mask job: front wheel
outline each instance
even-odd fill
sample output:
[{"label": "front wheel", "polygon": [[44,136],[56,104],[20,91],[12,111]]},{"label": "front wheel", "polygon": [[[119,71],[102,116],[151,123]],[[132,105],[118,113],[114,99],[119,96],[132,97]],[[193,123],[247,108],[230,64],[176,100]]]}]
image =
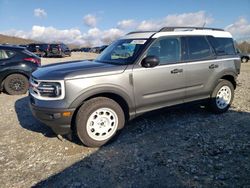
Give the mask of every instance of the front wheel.
[{"label": "front wheel", "polygon": [[80,108],[77,114],[76,119],[76,128],[77,134],[80,139],[84,145],[91,147],[99,147],[103,145],[109,141],[116,133],[119,129],[123,128],[125,122],[124,113],[120,105],[113,100],[108,98],[102,97],[97,97],[85,102]]},{"label": "front wheel", "polygon": [[233,100],[234,96],[234,87],[231,82],[230,82],[226,80],[221,80],[215,88],[211,96],[210,102],[210,106],[211,110],[215,113],[221,113],[226,112],[229,108]]}]

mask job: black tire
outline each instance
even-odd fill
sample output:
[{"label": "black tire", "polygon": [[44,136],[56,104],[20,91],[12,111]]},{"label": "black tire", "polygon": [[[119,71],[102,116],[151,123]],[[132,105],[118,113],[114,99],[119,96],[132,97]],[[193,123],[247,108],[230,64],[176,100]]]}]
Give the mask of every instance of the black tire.
[{"label": "black tire", "polygon": [[29,85],[28,78],[25,76],[21,74],[10,74],[4,81],[4,89],[8,94],[13,95],[18,95],[25,94],[27,91],[29,87]]},{"label": "black tire", "polygon": [[[229,108],[233,100],[234,96],[234,87],[232,83],[226,80],[220,80],[219,82],[213,91],[213,92],[210,99],[209,103],[210,109],[211,111],[217,114],[226,112]],[[227,103],[226,104],[224,98],[221,98],[217,95],[223,95],[222,92],[229,96],[229,94],[230,92],[230,96]]]},{"label": "black tire", "polygon": [[[76,116],[76,131],[79,138],[84,145],[91,147],[99,147],[105,144],[115,136],[117,131],[123,128],[124,126],[125,120],[124,113],[120,105],[113,100],[105,97],[98,97],[89,100],[84,103],[80,108]],[[102,115],[98,114],[99,109],[100,111],[103,109],[108,109],[112,111],[109,115],[111,120],[109,121],[113,121],[118,120],[115,124],[114,122],[111,123],[110,124],[108,120],[104,123],[104,125],[99,122],[102,121],[101,117],[97,117]],[[99,140],[92,137],[97,137],[101,138],[103,136],[110,136],[109,137]],[[108,129],[105,133],[105,135],[103,135],[104,133],[100,134],[101,131],[107,129]],[[96,120],[91,118],[96,116]],[[112,115],[116,116],[115,117],[114,116],[112,120]],[[101,129],[103,125],[104,127],[105,128]],[[92,133],[88,133],[88,129],[90,132]],[[93,128],[90,127],[93,126]],[[94,115],[97,114],[99,115]],[[96,121],[95,123],[93,122]]]}]

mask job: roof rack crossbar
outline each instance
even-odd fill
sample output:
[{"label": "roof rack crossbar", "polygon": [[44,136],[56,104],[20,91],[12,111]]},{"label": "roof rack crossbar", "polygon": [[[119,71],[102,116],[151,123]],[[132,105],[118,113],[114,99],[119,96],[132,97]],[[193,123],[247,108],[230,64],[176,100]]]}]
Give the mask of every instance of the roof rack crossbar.
[{"label": "roof rack crossbar", "polygon": [[222,29],[215,28],[201,27],[164,27],[160,29],[159,32],[163,32],[174,31],[179,29],[188,30],[208,30],[221,31],[225,31]]}]

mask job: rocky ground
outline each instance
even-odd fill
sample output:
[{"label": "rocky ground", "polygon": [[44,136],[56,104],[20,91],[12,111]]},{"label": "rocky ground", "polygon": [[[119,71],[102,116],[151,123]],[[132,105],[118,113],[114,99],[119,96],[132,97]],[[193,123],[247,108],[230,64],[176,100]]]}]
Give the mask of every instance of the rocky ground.
[{"label": "rocky ground", "polygon": [[82,146],[77,139],[70,141],[56,137],[50,129],[44,126],[33,118],[28,106],[28,100],[27,95],[17,96],[0,95],[0,187],[29,187],[33,186],[42,187],[164,187],[250,187],[250,63],[242,64],[242,71],[239,77],[239,85],[235,93],[235,97],[232,107],[227,113],[219,115],[210,114],[206,109],[196,106],[187,105],[181,108],[166,109],[147,114],[129,122],[117,138],[110,144],[101,148],[89,148]]},{"label": "rocky ground", "polygon": [[98,54],[93,53],[79,52],[72,52],[70,57],[68,56],[63,57],[65,58],[60,58],[52,57],[46,58],[42,58],[42,64],[45,65],[50,64],[56,62],[74,61],[85,59],[95,59]]}]

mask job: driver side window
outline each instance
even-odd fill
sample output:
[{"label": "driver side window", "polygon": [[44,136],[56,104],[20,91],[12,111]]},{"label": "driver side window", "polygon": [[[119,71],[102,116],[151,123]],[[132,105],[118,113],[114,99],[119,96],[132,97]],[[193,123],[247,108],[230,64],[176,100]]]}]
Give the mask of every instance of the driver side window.
[{"label": "driver side window", "polygon": [[168,38],[163,38],[158,40],[149,48],[147,52],[147,56],[154,55],[152,56],[156,56],[159,58],[161,66],[162,65],[167,64],[171,64],[179,62],[181,58],[180,53],[181,55],[180,39],[176,37],[172,37]]}]

